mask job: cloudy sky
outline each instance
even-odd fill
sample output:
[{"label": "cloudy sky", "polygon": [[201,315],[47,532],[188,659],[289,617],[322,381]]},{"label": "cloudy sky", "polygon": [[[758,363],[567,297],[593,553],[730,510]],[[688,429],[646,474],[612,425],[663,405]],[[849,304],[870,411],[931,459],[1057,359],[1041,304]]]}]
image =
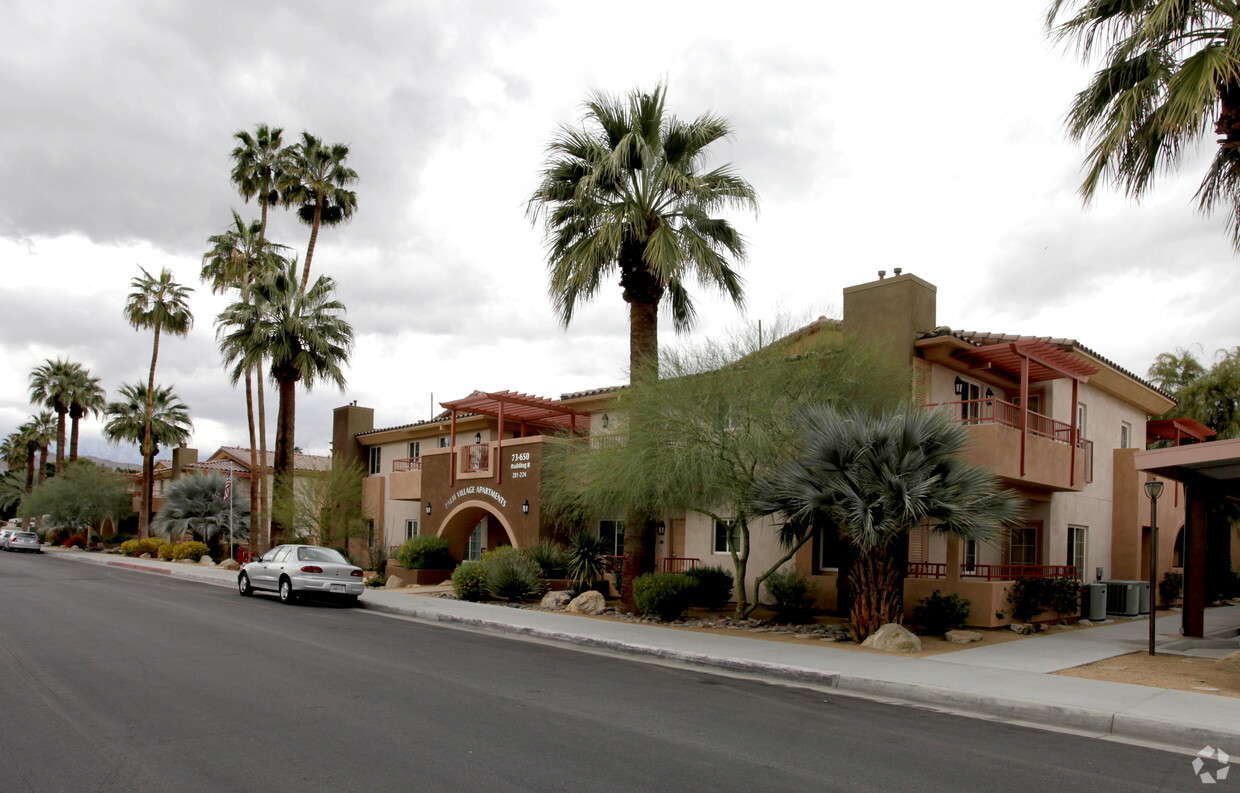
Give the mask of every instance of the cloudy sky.
[{"label": "cloudy sky", "polygon": [[[562,329],[549,307],[542,236],[523,213],[549,139],[559,123],[577,121],[590,90],[619,93],[667,80],[671,110],[685,118],[713,109],[731,118],[736,134],[717,154],[744,173],[761,195],[760,215],[734,219],[749,241],[746,311],[700,293],[698,338],[778,315],[838,315],[842,288],[898,266],[938,285],[938,322],[959,328],[1073,337],[1138,373],[1161,351],[1198,343],[1204,356],[1240,343],[1240,315],[1230,307],[1239,276],[1219,219],[1200,218],[1191,199],[1209,151],[1196,152],[1140,206],[1110,194],[1084,208],[1076,195],[1082,151],[1063,137],[1062,116],[1089,69],[1044,36],[1042,3],[955,2],[949,5],[899,0],[876,14],[862,3],[628,3],[624,12],[583,2],[86,2],[82,0],[10,0],[0,32],[0,79],[6,103],[0,123],[0,435],[26,420],[28,372],[47,358],[66,357],[85,363],[109,391],[146,377],[152,337],[128,327],[121,312],[132,276],[165,267],[195,291],[192,335],[162,341],[156,380],[174,386],[195,417],[193,445],[208,453],[223,444],[246,444],[243,393],[228,386],[216,347],[213,320],[225,303],[197,282],[206,237],[225,230],[231,208],[255,217],[229,184],[231,134],[263,122],[349,144],[360,208],[350,224],[321,232],[313,270],[336,278],[357,337],[345,394],[327,387],[299,396],[297,444],[309,452],[329,452],[331,408],[353,400],[374,408],[380,426],[426,418],[435,402],[482,390],[514,389],[549,396],[626,380],[627,312],[616,283]],[[83,423],[82,453],[136,461],[136,449],[108,446],[94,420]],[[277,211],[268,234],[304,254],[309,229]]]}]

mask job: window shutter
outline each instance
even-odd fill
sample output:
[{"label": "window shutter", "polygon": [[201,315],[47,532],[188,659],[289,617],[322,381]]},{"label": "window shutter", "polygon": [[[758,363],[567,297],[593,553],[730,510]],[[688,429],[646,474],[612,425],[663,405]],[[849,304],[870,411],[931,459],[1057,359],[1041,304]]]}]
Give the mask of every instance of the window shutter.
[{"label": "window shutter", "polygon": [[914,359],[912,391],[913,405],[924,405],[928,403],[930,392],[930,385],[931,363],[922,359]]}]

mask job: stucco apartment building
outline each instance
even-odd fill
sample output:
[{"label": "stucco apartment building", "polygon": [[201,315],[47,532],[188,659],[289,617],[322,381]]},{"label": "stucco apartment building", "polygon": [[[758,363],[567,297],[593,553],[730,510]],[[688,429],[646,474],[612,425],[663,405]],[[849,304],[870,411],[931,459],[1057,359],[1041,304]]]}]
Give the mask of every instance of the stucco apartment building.
[{"label": "stucco apartment building", "polygon": [[[933,591],[956,592],[972,601],[971,624],[992,627],[1008,623],[1006,596],[1013,579],[1035,575],[1073,577],[1092,582],[1099,567],[1105,579],[1145,579],[1149,555],[1149,504],[1142,487],[1147,475],[1134,470],[1133,454],[1155,438],[1187,443],[1204,440],[1209,431],[1194,422],[1150,422],[1175,404],[1168,395],[1073,339],[964,331],[938,324],[935,287],[913,274],[896,274],[844,289],[842,323],[817,322],[799,333],[843,325],[912,373],[912,382],[892,382],[917,405],[946,410],[965,424],[970,438],[969,456],[993,469],[1027,504],[1026,521],[993,547],[943,540],[926,527],[910,536],[906,607]],[[540,497],[542,452],[566,429],[596,437],[615,431],[618,387],[545,398],[508,392],[479,392],[441,404],[445,412],[429,419],[376,429],[373,410],[353,404],[335,410],[333,455],[365,465],[364,502],[377,531],[393,547],[418,532],[447,537],[457,558],[473,558],[497,544],[530,545],[554,530],[542,516]],[[697,565],[730,565],[725,531],[704,515],[665,515],[657,539],[657,567],[669,571]],[[822,607],[835,607],[840,549],[832,536],[818,536],[789,563],[818,583]],[[1160,577],[1178,564],[1177,541],[1184,522],[1181,487],[1171,482],[1158,505]],[[765,569],[780,556],[769,521],[752,526],[751,576]],[[623,553],[623,526],[619,516],[602,516],[592,527]]]}]

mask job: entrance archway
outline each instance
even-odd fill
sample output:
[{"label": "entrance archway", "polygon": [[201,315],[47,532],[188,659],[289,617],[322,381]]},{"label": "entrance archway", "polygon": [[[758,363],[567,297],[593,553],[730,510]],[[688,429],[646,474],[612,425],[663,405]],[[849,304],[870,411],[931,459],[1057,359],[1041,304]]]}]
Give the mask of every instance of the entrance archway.
[{"label": "entrance archway", "polygon": [[456,504],[440,525],[437,536],[448,540],[450,553],[456,559],[466,559],[470,536],[480,521],[487,517],[488,528],[487,537],[483,538],[482,547],[485,549],[504,544],[519,547],[513,529],[502,515],[495,511],[484,501],[472,500]]}]

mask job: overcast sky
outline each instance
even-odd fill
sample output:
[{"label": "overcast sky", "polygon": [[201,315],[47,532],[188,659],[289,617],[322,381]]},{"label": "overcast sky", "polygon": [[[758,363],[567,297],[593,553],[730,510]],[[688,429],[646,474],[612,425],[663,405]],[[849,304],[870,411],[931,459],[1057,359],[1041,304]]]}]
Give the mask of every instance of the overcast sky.
[{"label": "overcast sky", "polygon": [[[838,3],[629,3],[621,15],[611,6],[578,2],[200,3],[9,0],[0,32],[0,80],[6,101],[0,125],[0,436],[28,419],[28,372],[47,358],[67,357],[87,365],[109,392],[147,376],[152,336],[128,327],[121,311],[138,265],[193,286],[194,331],[162,342],[156,381],[174,386],[195,418],[194,445],[206,454],[223,444],[247,445],[243,393],[228,386],[214,339],[214,318],[225,303],[197,282],[205,240],[228,226],[231,208],[256,217],[229,184],[231,134],[263,122],[350,145],[349,163],[358,171],[358,211],[350,224],[320,232],[313,272],[335,277],[357,339],[344,394],[328,386],[298,397],[297,444],[310,453],[329,453],[331,409],[353,400],[375,408],[380,427],[426,418],[435,403],[477,390],[513,389],[547,396],[623,382],[627,375],[627,311],[616,282],[563,329],[549,306],[542,234],[523,213],[550,138],[559,123],[578,121],[590,90],[620,93],[667,79],[669,108],[686,119],[712,109],[731,118],[736,136],[717,151],[760,192],[761,214],[734,218],[749,242],[745,312],[700,292],[698,338],[776,315],[838,315],[842,289],[898,266],[938,285],[938,323],[958,328],[1071,337],[1140,374],[1159,351],[1199,344],[1204,357],[1240,343],[1240,314],[1231,309],[1238,273],[1220,218],[1202,219],[1191,198],[1210,152],[1189,152],[1181,177],[1167,177],[1140,206],[1110,194],[1084,208],[1076,195],[1083,149],[1066,141],[1061,118],[1089,70],[1044,36],[1042,3],[955,2],[949,5],[899,0],[881,7]],[[96,419],[83,422],[82,453],[136,461],[136,448],[108,446]],[[310,233],[286,211],[274,213],[268,235],[303,254]],[[274,440],[275,394],[269,389],[270,438]]]}]

